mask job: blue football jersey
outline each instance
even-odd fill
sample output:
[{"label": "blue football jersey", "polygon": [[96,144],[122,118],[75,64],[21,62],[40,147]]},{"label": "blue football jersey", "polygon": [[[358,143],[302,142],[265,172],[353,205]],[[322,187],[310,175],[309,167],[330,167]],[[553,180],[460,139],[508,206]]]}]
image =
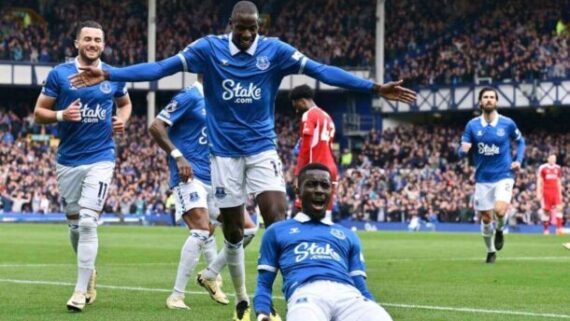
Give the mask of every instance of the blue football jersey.
[{"label": "blue football jersey", "polygon": [[524,140],[521,133],[513,120],[507,117],[497,114],[494,121],[490,123],[486,122],[483,116],[476,117],[467,123],[461,142],[471,143],[474,156],[474,161],[476,168],[476,172],[475,176],[476,182],[483,183],[492,183],[507,178],[513,178],[514,174],[511,168],[512,159],[511,140],[519,141]]},{"label": "blue football jersey", "polygon": [[263,270],[273,272],[281,271],[283,278],[283,292],[288,300],[296,288],[303,284],[319,280],[328,280],[355,286],[351,276],[365,276],[365,266],[359,240],[355,233],[342,226],[324,221],[311,221],[305,213],[300,213],[293,219],[279,222],[270,226],[263,236],[258,263],[258,270]]},{"label": "blue football jersey", "polygon": [[[172,142],[181,152],[191,165],[194,176],[198,179],[207,184],[211,184],[209,161],[208,141],[206,131],[206,111],[202,85],[196,82],[193,86],[186,88],[179,92],[159,114],[157,118],[163,121],[169,125],[168,131],[168,135]],[[168,160],[170,175],[170,184],[172,188],[180,183],[178,170],[175,159],[169,155]]]},{"label": "blue football jersey", "polygon": [[227,157],[248,156],[276,148],[276,135],[274,131],[274,104],[281,81],[286,75],[302,72],[307,59],[293,47],[277,39],[258,35],[250,48],[246,51],[241,51],[231,42],[231,35],[225,35],[204,37],[189,45],[179,56],[182,61],[185,71],[190,71],[204,75],[204,87],[208,114],[207,123],[211,152],[215,155]]},{"label": "blue football jersey", "polygon": [[[60,140],[57,155],[57,163],[67,166],[78,166],[103,161],[115,161],[115,146],[112,129],[112,116],[114,99],[128,94],[124,83],[104,81],[99,85],[77,89],[70,84],[68,77],[78,73],[77,61],[58,65],[50,71],[41,93],[56,99],[54,110],[65,110],[75,99],[80,99],[81,122],[70,122],[66,121],[58,123]],[[101,62],[101,69],[110,70],[111,66]]]}]

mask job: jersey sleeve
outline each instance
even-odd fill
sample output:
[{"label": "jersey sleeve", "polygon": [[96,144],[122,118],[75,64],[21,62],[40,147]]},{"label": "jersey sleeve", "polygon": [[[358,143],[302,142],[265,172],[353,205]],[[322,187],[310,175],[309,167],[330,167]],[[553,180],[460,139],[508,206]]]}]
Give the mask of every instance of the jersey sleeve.
[{"label": "jersey sleeve", "polygon": [[207,60],[209,53],[209,44],[207,38],[203,37],[195,41],[189,45],[181,52],[177,56],[181,59],[183,66],[184,71],[188,72],[199,73],[204,73]]},{"label": "jersey sleeve", "polygon": [[468,122],[466,126],[463,134],[461,139],[461,143],[473,143],[473,136],[471,126],[471,122]]},{"label": "jersey sleeve", "polygon": [[59,94],[60,90],[60,86],[58,81],[58,77],[57,70],[54,68],[49,72],[46,80],[42,89],[42,94],[55,98],[57,98]]},{"label": "jersey sleeve", "polygon": [[191,106],[193,105],[193,99],[187,96],[189,95],[183,91],[172,98],[172,99],[158,115],[157,118],[172,126],[182,119],[186,110]]},{"label": "jersey sleeve", "polygon": [[361,276],[366,277],[364,258],[361,248],[360,242],[358,238],[354,232],[350,231],[351,239],[351,246],[349,254],[349,273],[351,277],[357,276]]},{"label": "jersey sleeve", "polygon": [[275,228],[271,227],[264,233],[261,243],[260,254],[258,261],[257,269],[261,271],[265,271],[272,272],[276,273],[279,268],[279,245],[276,239],[276,235]]},{"label": "jersey sleeve", "polygon": [[125,82],[119,82],[117,85],[117,89],[114,94],[115,99],[116,98],[119,98],[124,96],[128,94],[128,91]]},{"label": "jersey sleeve", "polygon": [[280,67],[282,72],[286,75],[295,74],[299,74],[303,73],[304,67],[307,62],[308,58],[302,53],[295,48],[290,45],[280,41],[278,41],[278,44],[280,52]]},{"label": "jersey sleeve", "polygon": [[520,131],[514,122],[511,122],[510,131],[510,135],[511,139],[518,141],[523,138],[523,137]]}]

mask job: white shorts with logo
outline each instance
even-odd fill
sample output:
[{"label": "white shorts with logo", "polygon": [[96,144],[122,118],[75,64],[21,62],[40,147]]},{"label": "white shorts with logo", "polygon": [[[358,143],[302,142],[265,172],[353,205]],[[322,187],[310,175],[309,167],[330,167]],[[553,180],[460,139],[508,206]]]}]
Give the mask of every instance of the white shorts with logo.
[{"label": "white shorts with logo", "polygon": [[392,321],[390,315],[378,304],[365,298],[355,287],[345,284],[328,281],[315,281],[302,286],[295,290],[292,296],[288,299],[286,321],[330,321],[334,320],[351,321]]},{"label": "white shorts with logo", "polygon": [[115,163],[111,161],[104,161],[86,165],[74,166],[67,166],[59,164],[56,165],[57,177],[59,191],[62,198],[65,214],[78,214],[81,207],[100,212],[103,208],[113,175]]},{"label": "white shorts with logo", "polygon": [[512,192],[514,184],[514,180],[510,178],[506,178],[496,182],[490,183],[476,183],[475,187],[474,202],[474,209],[477,211],[483,211],[494,210],[496,201],[502,201],[508,203],[510,203],[512,196]]},{"label": "white shorts with logo", "polygon": [[245,203],[248,195],[252,193],[256,196],[263,192],[270,191],[276,191],[285,192],[285,184],[282,167],[282,163],[276,151],[270,150],[252,156],[236,157],[229,157],[211,156],[211,171],[213,192],[217,203],[220,208],[236,207]]},{"label": "white shorts with logo", "polygon": [[211,223],[218,223],[217,219],[219,215],[219,210],[215,203],[212,193],[212,189],[211,186],[197,179],[193,179],[185,183],[181,183],[173,188],[173,190],[175,197],[175,212],[176,222],[182,218],[183,214],[195,208],[204,208],[208,210]]}]

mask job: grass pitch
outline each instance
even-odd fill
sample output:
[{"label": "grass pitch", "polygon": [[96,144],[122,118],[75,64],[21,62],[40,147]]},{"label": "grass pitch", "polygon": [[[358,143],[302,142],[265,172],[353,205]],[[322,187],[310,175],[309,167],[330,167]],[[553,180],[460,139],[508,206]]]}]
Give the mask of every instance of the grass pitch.
[{"label": "grass pitch", "polygon": [[[570,236],[506,235],[506,245],[493,266],[484,264],[485,253],[482,238],[477,234],[429,233],[397,233],[381,232],[360,233],[368,270],[368,284],[371,290],[395,320],[449,321],[502,320],[541,321],[570,319],[570,252],[562,247],[561,243],[570,241]],[[186,302],[191,306],[191,311],[173,311],[165,309],[165,301],[173,285],[180,249],[188,234],[184,228],[105,226],[99,228],[98,295],[96,303],[87,307],[82,314],[68,313],[65,304],[72,293],[76,275],[75,259],[68,241],[67,227],[62,225],[18,224],[0,224],[0,320],[212,320],[216,321],[231,320],[233,305],[223,306],[214,303],[205,292],[192,281],[187,288]],[[260,234],[246,251],[248,292],[253,293],[255,284],[255,267]],[[280,289],[281,284],[280,279],[274,288],[276,309],[284,316],[285,306]],[[226,293],[232,293],[230,280],[226,269],[223,273]],[[202,260],[196,270],[205,267]]]}]

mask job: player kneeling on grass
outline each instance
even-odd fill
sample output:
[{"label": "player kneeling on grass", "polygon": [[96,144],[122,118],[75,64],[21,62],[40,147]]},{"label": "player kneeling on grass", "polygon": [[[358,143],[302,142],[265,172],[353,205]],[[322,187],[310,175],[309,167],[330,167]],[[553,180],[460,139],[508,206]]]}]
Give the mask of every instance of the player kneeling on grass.
[{"label": "player kneeling on grass", "polygon": [[[182,219],[189,228],[190,233],[182,249],[174,288],[172,293],[166,301],[166,306],[171,309],[190,309],[184,302],[184,292],[190,276],[196,265],[202,251],[209,265],[217,266],[214,282],[208,286],[210,294],[215,301],[222,304],[228,304],[229,300],[221,290],[221,279],[218,272],[227,264],[223,250],[218,256],[215,241],[212,233],[219,214],[219,209],[215,206],[210,184],[210,175],[205,120],[205,106],[200,74],[198,80],[194,85],[179,92],[161,112],[153,122],[149,130],[153,138],[166,153],[170,154],[168,158],[170,175],[170,184],[175,194],[176,220]],[[245,239],[253,237],[257,228],[251,220],[246,218],[246,232]]]},{"label": "player kneeling on grass", "polygon": [[268,321],[271,305],[272,288],[278,269],[283,274],[283,290],[288,304],[287,321],[294,321],[385,321],[392,320],[386,311],[375,302],[374,298],[367,288],[365,280],[365,268],[359,240],[356,234],[342,226],[333,223],[325,217],[328,202],[331,196],[332,183],[330,170],[324,165],[312,162],[301,170],[298,177],[298,193],[302,203],[302,212],[298,213],[294,219],[275,223],[269,227],[263,237],[258,264],[258,278],[254,301],[258,321]]}]

